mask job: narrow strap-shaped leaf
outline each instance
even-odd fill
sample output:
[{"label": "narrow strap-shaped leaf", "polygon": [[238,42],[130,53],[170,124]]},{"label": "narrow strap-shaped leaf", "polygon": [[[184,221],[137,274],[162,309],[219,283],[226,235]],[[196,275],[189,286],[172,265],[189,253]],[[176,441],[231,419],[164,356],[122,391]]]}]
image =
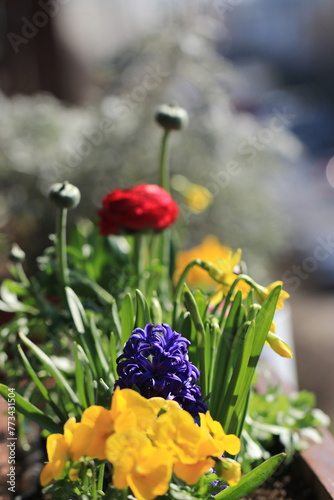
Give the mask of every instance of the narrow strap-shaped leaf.
[{"label": "narrow strap-shaped leaf", "polygon": [[102,368],[103,374],[105,378],[108,378],[110,373],[109,364],[106,358],[106,356],[102,348],[101,340],[98,332],[95,320],[95,316],[92,314],[90,318],[90,328],[89,330],[91,334],[92,338],[94,342],[95,348],[99,362]]},{"label": "narrow strap-shaped leaf", "polygon": [[37,388],[40,392],[45,401],[51,406],[56,415],[63,421],[65,416],[59,407],[53,402],[49,396],[49,392],[44,385],[31,365],[28,359],[24,353],[20,344],[17,347],[20,355],[22,359],[24,365],[28,373],[32,379]]},{"label": "narrow strap-shaped leaf", "polygon": [[83,368],[83,364],[86,363],[85,356],[82,348],[75,341],[73,345],[73,349],[75,364],[75,373],[76,387],[78,395],[81,405],[85,408],[88,406],[85,391],[85,384]]},{"label": "narrow strap-shaped leaf", "polygon": [[270,458],[247,474],[242,477],[237,486],[230,486],[215,496],[215,500],[239,500],[252,492],[261,485],[272,475],[282,462],[286,456],[286,453],[281,453]]},{"label": "narrow strap-shaped leaf", "polygon": [[20,331],[19,335],[23,343],[32,351],[45,367],[49,374],[54,377],[60,390],[67,395],[74,405],[80,406],[79,400],[77,396],[74,392],[66,379],[59,370],[50,358],[38,347]]},{"label": "narrow strap-shaped leaf", "polygon": [[200,385],[202,389],[203,394],[207,395],[208,391],[208,386],[207,368],[205,364],[205,336],[206,334],[203,322],[195,299],[193,295],[188,288],[186,284],[184,284],[184,301],[186,308],[189,312],[196,331],[196,339],[195,344],[198,357],[198,367],[200,371]]},{"label": "narrow strap-shaped leaf", "polygon": [[[20,395],[16,393],[15,396],[15,405],[18,412],[19,412],[37,424],[42,428],[52,433],[61,433],[62,429],[61,425],[54,422],[51,418],[46,415],[34,405],[27,401]],[[8,398],[9,387],[3,384],[0,384],[0,395],[6,399]]]},{"label": "narrow strap-shaped leaf", "polygon": [[116,338],[113,332],[111,332],[110,337],[109,343],[110,355],[111,368],[115,381],[118,377],[116,360],[118,355]]},{"label": "narrow strap-shaped leaf", "polygon": [[244,389],[245,385],[248,391],[252,380],[247,378],[247,369],[254,339],[255,329],[255,322],[252,321],[245,332],[244,328],[240,329],[240,335],[236,337],[235,342],[238,343],[238,356],[236,364],[234,366],[232,376],[227,389],[226,395],[219,405],[219,409],[217,417],[224,427],[226,433],[231,433],[230,424],[233,414],[235,415],[233,423],[233,427],[237,427],[237,423],[239,415],[235,410],[236,405],[239,403],[240,399],[245,397]]},{"label": "narrow strap-shaped leaf", "polygon": [[245,383],[240,386],[240,397],[236,404],[235,411],[237,415],[244,411],[244,402],[249,392],[250,384],[253,378],[257,365],[262,350],[270,327],[272,322],[281,289],[281,286],[277,286],[269,295],[263,304],[255,319],[255,335],[251,354],[245,376],[245,381],[249,381],[249,384]]},{"label": "narrow strap-shaped leaf", "polygon": [[210,411],[216,414],[219,403],[224,397],[230,374],[229,373],[231,369],[230,359],[232,355],[233,340],[237,334],[238,328],[238,318],[240,318],[240,310],[242,301],[241,292],[238,292],[235,297],[224,326],[224,329],[220,335],[219,341],[215,358],[212,362],[214,364],[212,381],[212,394],[210,402]]},{"label": "narrow strap-shaped leaf", "polygon": [[121,339],[122,331],[122,329],[118,311],[117,304],[114,302],[111,306],[111,316],[115,332],[120,340]]},{"label": "narrow strap-shaped leaf", "polygon": [[121,340],[122,346],[126,342],[131,334],[134,327],[134,308],[132,298],[130,293],[127,293],[125,296],[121,305],[120,313],[121,329]]},{"label": "narrow strap-shaped leaf", "polygon": [[82,334],[85,333],[85,327],[88,323],[85,311],[83,306],[78,297],[73,290],[69,287],[65,287],[66,296],[69,309],[75,326],[77,331]]},{"label": "narrow strap-shaped leaf", "polygon": [[150,318],[149,309],[145,298],[141,291],[137,288],[135,292],[136,294],[136,319],[135,321],[136,327],[143,328],[146,324],[150,323]]}]

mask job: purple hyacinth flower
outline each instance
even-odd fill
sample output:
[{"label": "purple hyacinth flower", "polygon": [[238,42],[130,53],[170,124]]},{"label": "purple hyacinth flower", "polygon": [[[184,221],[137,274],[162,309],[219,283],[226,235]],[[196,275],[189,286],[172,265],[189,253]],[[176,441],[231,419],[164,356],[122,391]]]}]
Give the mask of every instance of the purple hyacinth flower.
[{"label": "purple hyacinth flower", "polygon": [[147,398],[156,397],[161,397],[165,399],[172,399],[178,402],[182,408],[186,410],[195,417],[201,412],[207,412],[207,407],[201,400],[201,390],[196,384],[200,374],[198,369],[189,361],[188,350],[189,341],[178,333],[172,330],[170,326],[166,324],[159,325],[147,324],[144,329],[136,328],[124,346],[123,354],[117,358],[117,371],[119,378],[115,383],[115,387],[126,388],[136,387],[142,396]]}]

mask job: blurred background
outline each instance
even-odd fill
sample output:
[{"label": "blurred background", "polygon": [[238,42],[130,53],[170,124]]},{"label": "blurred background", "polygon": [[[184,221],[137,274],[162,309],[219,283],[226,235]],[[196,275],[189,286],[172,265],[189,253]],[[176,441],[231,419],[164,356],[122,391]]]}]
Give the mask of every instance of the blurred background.
[{"label": "blurred background", "polygon": [[184,249],[198,245],[207,234],[215,234],[221,242],[236,248],[241,247],[251,275],[265,284],[274,279],[282,279],[292,299],[281,322],[294,336],[299,387],[316,392],[319,407],[334,417],[333,381],[334,377],[334,226],[334,6],[332,0],[182,0],[139,0],[129,3],[119,0],[0,0],[0,276],[8,276],[6,258],[11,242],[18,242],[30,257],[26,268],[33,273],[35,259],[48,243],[48,236],[54,229],[54,213],[45,196],[51,183],[67,179],[81,188],[83,201],[71,217],[72,223],[82,217],[94,218],[103,196],[114,187],[125,188],[139,182],[156,182],[160,131],[153,121],[155,106],[165,102],[176,102],[188,110],[190,117],[189,129],[173,136],[172,174],[205,187],[211,194],[213,203],[202,213],[193,213],[182,193],[182,179],[174,177],[174,194],[181,206],[179,229]]}]

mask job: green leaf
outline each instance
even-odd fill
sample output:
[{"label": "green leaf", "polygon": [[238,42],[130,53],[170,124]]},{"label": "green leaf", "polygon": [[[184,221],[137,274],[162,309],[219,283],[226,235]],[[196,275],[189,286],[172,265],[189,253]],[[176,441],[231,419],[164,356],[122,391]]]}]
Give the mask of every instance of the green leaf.
[{"label": "green leaf", "polygon": [[272,457],[241,478],[237,486],[229,487],[215,496],[215,500],[238,500],[249,494],[264,483],[275,471],[282,462],[286,456],[285,452]]},{"label": "green leaf", "polygon": [[247,370],[255,334],[256,333],[254,319],[249,325],[246,331],[244,325],[239,331],[233,342],[237,345],[238,356],[237,360],[233,368],[233,372],[226,394],[219,407],[218,417],[224,428],[226,433],[236,432],[238,425],[238,421],[243,415],[240,410],[244,407],[246,398],[248,394],[252,379],[247,378]]},{"label": "green leaf", "polygon": [[146,300],[144,296],[140,290],[136,289],[135,294],[136,292],[136,319],[135,321],[136,327],[142,328],[148,323],[150,323],[150,316],[148,306]]},{"label": "green leaf", "polygon": [[76,387],[78,395],[81,405],[85,408],[88,406],[85,391],[85,382],[84,378],[83,365],[88,363],[88,361],[83,350],[81,346],[74,342],[73,346],[73,350],[75,362],[75,371]]},{"label": "green leaf", "polygon": [[24,365],[28,373],[36,386],[41,393],[44,399],[49,403],[56,415],[62,420],[64,416],[59,407],[51,400],[49,396],[49,392],[41,381],[38,375],[34,370],[25,354],[22,349],[21,345],[16,346],[22,359]]},{"label": "green leaf", "polygon": [[82,334],[85,333],[85,327],[88,323],[85,311],[83,306],[78,297],[73,290],[69,287],[65,287],[66,296],[69,309],[71,313],[72,318],[77,331]]},{"label": "green leaf", "polygon": [[[62,426],[56,423],[35,406],[29,402],[25,400],[22,396],[15,392],[15,405],[18,412],[19,412],[37,424],[42,428],[45,429],[51,433],[62,433]],[[0,395],[7,400],[8,396],[8,392],[10,391],[9,387],[3,384],[0,384]]]},{"label": "green leaf", "polygon": [[97,329],[97,328],[94,315],[91,315],[90,320],[90,327],[89,331],[91,335],[92,339],[94,343],[97,355],[97,362],[98,360],[100,365],[101,365],[104,377],[109,377],[110,373],[109,364],[102,348],[101,342],[101,338]]},{"label": "green leaf", "polygon": [[[226,319],[223,332],[221,333],[215,357],[212,361],[213,365],[212,390],[212,394],[210,402],[210,411],[216,415],[218,413],[218,409],[224,399],[230,377],[230,373],[232,369],[232,362],[236,355],[236,349],[233,353],[233,342],[237,334],[239,327],[239,323],[243,318],[243,313],[241,308],[242,304],[242,295],[240,290],[234,298],[230,311]],[[240,343],[236,343],[237,348]]]},{"label": "green leaf", "polygon": [[186,309],[189,311],[193,324],[195,328],[196,334],[194,345],[195,349],[196,349],[197,359],[194,359],[194,364],[197,365],[200,371],[200,385],[204,394],[208,394],[208,372],[207,367],[205,363],[205,338],[206,332],[204,326],[194,295],[190,291],[185,283],[183,287],[184,293],[184,301]]},{"label": "green leaf", "polygon": [[126,342],[131,334],[134,327],[134,310],[132,298],[130,293],[127,293],[124,298],[121,307],[120,311],[121,331],[121,340],[122,346]]},{"label": "green leaf", "polygon": [[29,339],[21,332],[19,332],[19,336],[24,344],[32,351],[45,367],[47,371],[50,375],[54,377],[60,390],[66,395],[67,395],[74,405],[78,406],[80,405],[79,400],[77,396],[72,389],[68,382],[59,370],[48,356],[38,347]]}]

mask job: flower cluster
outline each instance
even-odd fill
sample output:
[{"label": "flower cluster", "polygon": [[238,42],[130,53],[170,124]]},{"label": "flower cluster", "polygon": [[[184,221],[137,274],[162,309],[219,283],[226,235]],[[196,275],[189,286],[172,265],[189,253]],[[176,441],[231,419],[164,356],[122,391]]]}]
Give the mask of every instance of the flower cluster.
[{"label": "flower cluster", "polygon": [[121,232],[133,233],[151,230],[156,231],[161,231],[170,226],[177,219],[179,212],[178,206],[167,191],[158,185],[142,184],[126,190],[116,189],[112,191],[103,198],[102,207],[98,212],[99,218],[99,227],[103,235],[119,234]]},{"label": "flower cluster", "polygon": [[189,361],[188,352],[189,341],[178,333],[172,330],[170,326],[166,324],[159,325],[147,324],[144,329],[139,328],[135,329],[124,347],[123,353],[117,358],[117,372],[120,378],[115,382],[115,387],[126,388],[136,388],[145,398],[160,397],[169,400],[175,400],[178,404],[196,418],[200,412],[204,412],[208,409],[201,399],[201,390],[196,384],[199,377],[199,370]]},{"label": "flower cluster", "polygon": [[110,411],[100,406],[91,406],[84,411],[81,422],[77,422],[71,417],[64,426],[64,434],[53,434],[47,437],[48,462],[41,471],[40,482],[44,486],[68,473],[70,480],[77,480],[85,460],[93,458],[109,461],[113,467],[113,485],[119,489],[130,487],[137,500],[150,500],[167,492],[173,473],[188,484],[194,484],[218,462],[221,466],[221,477],[232,486],[238,483],[241,473],[239,463],[221,457],[225,451],[234,456],[240,449],[240,441],[235,435],[226,435],[220,423],[212,419],[209,412],[200,415],[200,426],[196,424],[190,414],[181,408],[176,402],[157,398],[146,399],[131,389],[116,390],[113,396]]}]

